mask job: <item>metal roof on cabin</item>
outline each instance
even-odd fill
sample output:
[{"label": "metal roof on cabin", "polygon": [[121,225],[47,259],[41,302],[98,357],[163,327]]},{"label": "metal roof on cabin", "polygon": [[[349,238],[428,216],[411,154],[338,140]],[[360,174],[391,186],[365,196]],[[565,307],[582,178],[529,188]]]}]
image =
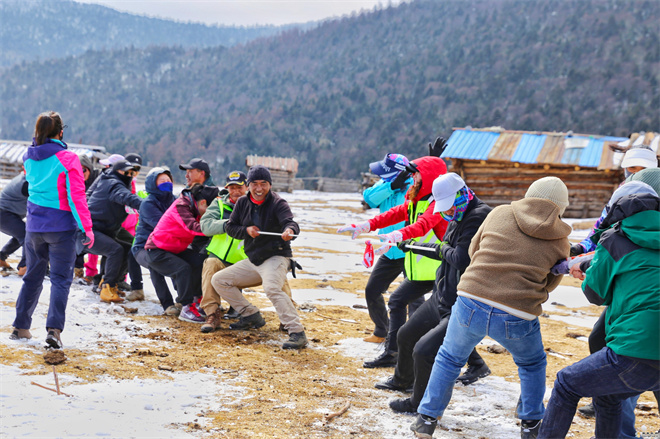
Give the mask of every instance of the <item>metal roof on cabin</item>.
[{"label": "metal roof on cabin", "polygon": [[[489,131],[466,129],[456,129],[447,141],[447,146],[441,157],[445,158],[477,160],[493,160],[506,161],[529,164],[552,164],[575,165],[582,167],[607,168],[617,168],[610,160],[606,165],[600,161],[604,154],[608,156],[609,144],[613,142],[620,142],[628,139],[620,137],[581,135],[568,136],[564,133],[541,133],[514,131]],[[585,147],[575,148],[566,148],[564,142],[567,137],[571,137],[576,140],[582,139],[588,143]]]},{"label": "metal roof on cabin", "polygon": [[[0,140],[0,161],[7,163],[22,163],[22,158],[27,149],[31,144],[31,142],[24,141]],[[90,156],[105,157],[105,147],[101,146],[67,143],[68,149],[77,154]]]}]

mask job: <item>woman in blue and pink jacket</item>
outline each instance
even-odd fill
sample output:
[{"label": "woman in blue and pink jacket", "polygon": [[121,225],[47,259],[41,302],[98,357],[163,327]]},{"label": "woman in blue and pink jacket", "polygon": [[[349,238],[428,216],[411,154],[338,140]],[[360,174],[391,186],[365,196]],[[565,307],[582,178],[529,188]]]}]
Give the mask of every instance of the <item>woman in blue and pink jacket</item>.
[{"label": "woman in blue and pink jacket", "polygon": [[31,338],[30,329],[32,321],[32,315],[37,305],[43,286],[43,280],[50,264],[51,297],[46,323],[47,334],[46,343],[53,348],[60,349],[62,345],[60,335],[65,323],[65,313],[76,255],[76,230],[86,233],[85,244],[91,246],[94,240],[91,217],[86,203],[84,177],[78,156],[67,149],[67,145],[62,141],[64,125],[59,114],[51,111],[39,114],[35,128],[35,139],[23,157],[29,189],[27,208],[26,235],[24,249],[27,254],[27,271],[23,278],[23,284],[16,303],[16,318],[13,323],[12,339]]}]

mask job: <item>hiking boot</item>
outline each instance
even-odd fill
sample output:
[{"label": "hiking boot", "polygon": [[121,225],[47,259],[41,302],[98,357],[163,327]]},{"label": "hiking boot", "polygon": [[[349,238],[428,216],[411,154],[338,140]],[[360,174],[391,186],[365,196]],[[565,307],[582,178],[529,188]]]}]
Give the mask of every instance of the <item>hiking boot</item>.
[{"label": "hiking boot", "polygon": [[193,323],[204,324],[206,319],[201,313],[197,306],[197,304],[193,302],[191,304],[183,306],[179,315],[179,320],[185,321]]},{"label": "hiking boot", "polygon": [[578,408],[578,411],[581,416],[588,418],[594,418],[595,416],[595,409],[592,402],[582,407]]},{"label": "hiking boot", "polygon": [[379,344],[384,342],[385,341],[385,337],[379,337],[373,334],[363,339],[363,341],[371,343],[375,343]]},{"label": "hiking boot", "polygon": [[168,307],[164,312],[165,315],[170,316],[178,317],[183,307],[180,303],[176,303],[175,304]]},{"label": "hiking boot", "polygon": [[137,289],[132,291],[126,295],[126,299],[130,301],[142,301],[146,298],[145,297],[143,289]]},{"label": "hiking boot", "polygon": [[521,420],[521,439],[536,439],[538,435],[540,428],[541,424],[541,420]]},{"label": "hiking boot", "polygon": [[363,365],[364,368],[377,368],[392,367],[396,366],[398,354],[397,352],[391,352],[385,351],[379,356],[373,360],[364,362]]},{"label": "hiking boot", "polygon": [[18,271],[17,272],[18,276],[24,276],[27,270],[27,267],[25,266],[20,266],[22,267],[18,267]]},{"label": "hiking boot", "polygon": [[31,339],[32,337],[31,333],[30,333],[29,329],[24,329],[14,328],[13,332],[10,334],[9,338],[12,340],[27,339]]},{"label": "hiking boot", "polygon": [[374,386],[378,389],[395,391],[399,391],[408,393],[412,393],[412,386],[407,386],[402,384],[396,379],[394,375],[384,380],[377,382]]},{"label": "hiking boot", "polygon": [[224,313],[223,319],[227,320],[232,319],[237,319],[241,317],[239,313],[232,307],[230,307],[228,311]]},{"label": "hiking boot", "polygon": [[457,378],[457,382],[461,382],[463,385],[467,385],[471,384],[475,382],[479,379],[488,376],[491,372],[487,365],[485,363],[480,366],[475,366],[469,365],[466,371],[461,375]]},{"label": "hiking boot", "polygon": [[100,300],[104,302],[113,303],[120,303],[125,301],[118,294],[117,287],[110,287],[110,284],[104,283],[101,289],[100,296]]},{"label": "hiking boot", "polygon": [[212,332],[220,327],[221,315],[222,310],[219,308],[213,313],[208,315],[204,323],[201,328],[201,333],[208,333]]},{"label": "hiking boot", "polygon": [[425,415],[419,414],[413,423],[410,428],[415,434],[416,438],[431,439],[436,428],[438,420],[431,417]]},{"label": "hiking boot", "polygon": [[125,281],[121,281],[117,283],[117,286],[118,290],[125,292],[127,292],[131,291],[131,288],[130,284]]},{"label": "hiking boot", "polygon": [[14,269],[5,261],[7,260],[0,259],[0,269]]},{"label": "hiking boot", "polygon": [[282,348],[285,349],[301,349],[305,347],[308,343],[308,341],[304,331],[289,334],[289,340],[283,343]]},{"label": "hiking boot", "polygon": [[61,330],[54,328],[47,328],[48,333],[46,339],[47,347],[54,349],[62,349],[63,346],[60,338]]},{"label": "hiking boot", "polygon": [[416,413],[418,407],[413,405],[410,398],[402,398],[398,399],[390,400],[389,405],[393,411],[401,413]]},{"label": "hiking boot", "polygon": [[241,330],[253,328],[257,329],[267,324],[258,310],[257,312],[249,316],[241,316],[239,320],[229,325],[229,329],[237,330]]}]

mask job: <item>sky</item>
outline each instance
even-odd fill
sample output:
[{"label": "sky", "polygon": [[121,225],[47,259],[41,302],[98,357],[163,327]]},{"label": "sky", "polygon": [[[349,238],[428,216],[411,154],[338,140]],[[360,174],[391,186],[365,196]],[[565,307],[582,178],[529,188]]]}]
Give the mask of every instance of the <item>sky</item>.
[{"label": "sky", "polygon": [[296,0],[75,0],[80,3],[97,3],[124,12],[180,21],[200,22],[208,24],[247,26],[261,24],[279,25],[314,21],[346,15],[363,10],[371,10],[376,6],[380,5],[384,7],[400,3],[403,0]]}]

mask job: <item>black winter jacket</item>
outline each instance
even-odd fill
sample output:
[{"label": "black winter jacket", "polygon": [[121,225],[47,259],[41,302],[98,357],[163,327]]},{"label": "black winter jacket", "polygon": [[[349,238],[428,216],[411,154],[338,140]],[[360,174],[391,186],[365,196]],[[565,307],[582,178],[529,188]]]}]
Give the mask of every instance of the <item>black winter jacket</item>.
[{"label": "black winter jacket", "polygon": [[435,253],[419,250],[410,250],[416,253],[435,259],[443,260],[436,273],[436,279],[431,298],[441,315],[448,314],[457,298],[457,286],[461,276],[470,264],[470,258],[468,252],[471,241],[492,208],[475,196],[469,203],[461,221],[450,221],[443,239],[444,244],[441,248],[438,244],[426,243],[415,243],[416,246],[422,246],[436,249]]},{"label": "black winter jacket", "polygon": [[288,228],[292,229],[296,235],[300,232],[299,226],[293,219],[293,215],[287,202],[274,192],[270,191],[261,205],[255,204],[249,194],[238,199],[229,220],[226,225],[226,231],[229,236],[244,241],[244,249],[249,261],[256,265],[260,265],[272,256],[283,256],[288,257],[292,256],[290,241],[285,241],[279,236],[260,235],[255,238],[250,237],[246,231],[248,226],[256,226],[261,230],[267,232],[281,233]]},{"label": "black winter jacket", "polygon": [[88,198],[88,205],[90,212],[94,229],[113,237],[119,230],[123,221],[127,218],[126,206],[139,210],[142,200],[136,195],[132,193],[130,188],[131,178],[122,175],[116,172],[110,172],[108,173],[102,173],[95,185],[94,190]]}]

